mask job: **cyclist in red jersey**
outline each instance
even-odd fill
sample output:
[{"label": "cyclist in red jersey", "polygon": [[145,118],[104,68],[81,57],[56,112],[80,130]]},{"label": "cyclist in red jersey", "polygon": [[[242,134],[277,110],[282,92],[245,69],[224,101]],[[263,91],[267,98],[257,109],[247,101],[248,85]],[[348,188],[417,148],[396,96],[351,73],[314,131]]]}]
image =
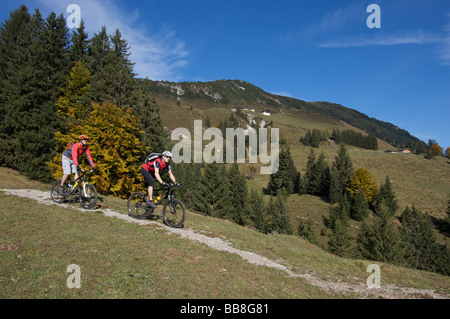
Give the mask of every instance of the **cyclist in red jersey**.
[{"label": "cyclist in red jersey", "polygon": [[144,178],[148,184],[148,197],[151,208],[155,208],[156,206],[153,201],[153,193],[155,178],[163,185],[168,185],[160,178],[160,172],[164,170],[168,170],[169,176],[173,183],[177,183],[175,178],[171,170],[169,162],[172,156],[171,152],[167,151],[164,151],[161,158],[158,158],[150,162],[142,164],[140,171]]},{"label": "cyclist in red jersey", "polygon": [[62,187],[70,174],[73,173],[75,176],[75,180],[79,178],[78,172],[80,170],[78,157],[85,153],[86,153],[89,163],[94,169],[95,166],[91,156],[90,151],[87,145],[89,138],[87,135],[79,135],[79,142],[75,142],[69,147],[65,150],[62,156],[62,160],[63,174],[60,186],[57,191],[62,192]]}]

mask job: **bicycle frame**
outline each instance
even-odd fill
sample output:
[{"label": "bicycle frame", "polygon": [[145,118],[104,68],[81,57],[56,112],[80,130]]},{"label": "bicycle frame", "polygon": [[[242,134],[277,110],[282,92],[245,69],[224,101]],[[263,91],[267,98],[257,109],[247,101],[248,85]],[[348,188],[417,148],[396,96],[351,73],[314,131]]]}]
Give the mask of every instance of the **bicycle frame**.
[{"label": "bicycle frame", "polygon": [[[71,177],[69,176],[68,184],[70,187],[70,193],[67,195],[72,195],[78,193],[76,192],[80,190],[80,185],[82,185],[82,191],[85,193],[83,193],[86,197],[86,184],[89,183],[89,179],[87,175],[87,172],[91,172],[92,171],[82,170],[81,169],[81,173],[79,177],[75,180],[71,181]],[[74,188],[71,187],[76,184],[76,187]],[[73,185],[70,183],[73,182]]]},{"label": "bicycle frame", "polygon": [[162,201],[166,199],[167,198],[170,202],[173,197],[174,197],[173,192],[174,192],[174,188],[176,188],[179,186],[175,186],[171,184],[170,185],[167,190],[164,196],[160,196],[162,197],[156,202],[155,201],[155,205],[158,205],[162,203]]}]

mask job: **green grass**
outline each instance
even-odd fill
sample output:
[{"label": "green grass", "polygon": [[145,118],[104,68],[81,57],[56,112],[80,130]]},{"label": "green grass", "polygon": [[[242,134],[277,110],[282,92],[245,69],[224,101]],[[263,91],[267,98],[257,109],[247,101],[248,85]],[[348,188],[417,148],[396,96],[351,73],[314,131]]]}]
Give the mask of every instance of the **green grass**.
[{"label": "green grass", "polygon": [[[179,298],[275,298],[354,298],[355,294],[346,295],[321,290],[301,278],[292,278],[280,270],[251,264],[237,255],[214,250],[201,243],[188,240],[168,232],[157,225],[141,226],[105,216],[99,211],[83,211],[39,204],[33,200],[0,193],[0,279],[0,298],[162,298],[166,299]],[[235,248],[256,253],[283,264],[297,273],[311,273],[321,279],[334,282],[343,281],[360,284],[367,280],[366,268],[371,262],[336,257],[295,236],[275,235],[265,235],[227,221],[188,212],[186,226],[206,236],[226,240]],[[402,268],[380,263],[383,284],[393,284],[423,289],[431,289],[450,293],[450,278],[431,273]],[[69,289],[65,283],[70,274],[66,271],[69,264],[78,264],[81,270],[81,289]],[[101,205],[126,214],[125,200],[105,196]],[[18,188],[25,188],[30,182],[18,175],[15,181],[10,181]],[[11,171],[0,168],[0,176],[11,175]],[[40,184],[38,188],[45,189],[50,185]],[[1,187],[9,187],[3,181]]]},{"label": "green grass", "polygon": [[[283,271],[251,264],[236,255],[214,250],[198,242],[193,242],[170,233],[157,225],[143,226],[105,217],[101,212],[83,211],[39,204],[34,201],[0,193],[0,298],[315,298],[330,298],[359,297],[354,294],[346,295],[321,290],[300,278],[291,278]],[[227,221],[188,212],[185,226],[207,236],[224,239],[236,248],[256,253],[285,265],[297,273],[311,273],[321,279],[335,282],[344,281],[356,284],[365,283],[368,275],[365,270],[372,261],[339,258],[296,236],[265,235]],[[408,204],[428,212],[438,221],[445,217],[445,210],[450,190],[450,167],[448,159],[442,157],[429,160],[417,155],[384,153],[384,149],[393,148],[379,140],[379,152],[348,147],[355,169],[363,167],[371,172],[380,186],[389,175],[400,206],[398,216]],[[310,148],[302,145],[298,140],[309,129],[331,130],[335,128],[350,128],[346,124],[320,115],[296,110],[284,110],[284,114],[275,114],[270,117],[290,146],[295,165],[303,176]],[[210,118],[213,124],[229,117],[231,111],[226,107],[214,107],[213,102],[182,101],[177,106],[174,99],[159,95],[158,100],[164,125],[170,129],[181,127],[192,129],[194,120]],[[436,274],[378,263],[381,267],[383,283],[422,289],[430,289],[450,293],[450,278]],[[329,204],[318,197],[307,195],[291,195],[288,199],[289,214],[296,230],[299,219],[310,219],[314,222],[320,244],[325,246],[329,237],[318,235],[325,227],[323,223],[329,212]],[[0,188],[27,188],[49,190],[51,186],[32,181],[9,169],[0,168]],[[82,289],[69,289],[65,283],[69,274],[65,271],[70,263],[81,266]],[[126,200],[100,195],[98,205],[126,214]],[[338,147],[331,142],[315,150],[318,156],[323,151],[329,164],[333,163]],[[249,189],[260,190],[267,186],[269,176],[258,174],[248,183]],[[360,223],[351,221],[351,234],[356,235]],[[450,246],[449,238],[437,233],[439,240]],[[79,204],[74,202],[73,207],[79,208]]]}]

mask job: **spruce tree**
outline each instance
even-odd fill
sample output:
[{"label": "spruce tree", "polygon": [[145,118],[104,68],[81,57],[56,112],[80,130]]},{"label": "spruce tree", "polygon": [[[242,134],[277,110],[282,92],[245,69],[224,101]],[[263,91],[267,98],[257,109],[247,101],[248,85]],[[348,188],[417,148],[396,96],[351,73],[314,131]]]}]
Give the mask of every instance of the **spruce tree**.
[{"label": "spruce tree", "polygon": [[392,263],[397,264],[404,264],[404,254],[405,250],[401,238],[400,234],[396,227],[392,222],[392,217],[389,212],[386,205],[382,204],[373,221],[372,225],[370,227],[365,221],[362,225],[357,238],[357,255],[372,260]]},{"label": "spruce tree", "polygon": [[348,221],[344,219],[339,219],[335,221],[335,222],[330,239],[328,243],[329,251],[341,257],[350,255],[351,251],[352,241],[352,237],[350,236],[349,227]]},{"label": "spruce tree", "polygon": [[105,73],[105,69],[108,63],[108,59],[111,49],[110,43],[110,39],[107,33],[106,26],[103,26],[99,32],[92,37],[88,46],[88,55],[86,65],[92,75],[92,82],[90,95],[94,101],[100,103],[105,100],[106,100],[106,96],[104,92],[106,90],[107,82],[104,73]]},{"label": "spruce tree", "polygon": [[86,61],[88,53],[88,35],[85,31],[85,24],[83,20],[82,20],[79,27],[74,30],[71,39],[72,44],[69,51],[69,57],[72,62],[82,61]]},{"label": "spruce tree", "polygon": [[298,229],[297,227],[297,232],[300,237],[305,239],[314,244],[317,245],[319,244],[314,228],[313,223],[309,218],[305,221],[301,219],[299,222]]},{"label": "spruce tree", "polygon": [[175,167],[177,180],[182,186],[177,190],[180,197],[187,208],[191,209],[195,209],[195,192],[200,186],[200,179],[201,173],[200,164],[194,163],[181,163],[173,166]]},{"label": "spruce tree", "polygon": [[434,226],[429,216],[412,206],[412,208],[407,207],[400,217],[402,226],[401,226],[400,230],[402,238],[405,244],[405,257],[407,265],[411,267],[432,271],[445,274],[449,274],[449,252],[446,248],[437,243]]},{"label": "spruce tree", "polygon": [[375,207],[377,210],[383,201],[385,205],[386,205],[388,210],[392,216],[395,216],[395,214],[398,208],[398,204],[396,198],[396,197],[392,189],[392,185],[389,177],[387,176],[385,180],[385,182],[380,188],[378,196],[376,202]]},{"label": "spruce tree", "polygon": [[341,145],[336,156],[331,169],[329,197],[330,202],[333,203],[337,202],[345,193],[346,187],[353,176],[354,171],[352,162],[346,150],[345,146]]},{"label": "spruce tree", "polygon": [[386,205],[382,204],[379,208],[373,222],[373,237],[372,242],[374,246],[373,248],[373,255],[370,259],[379,261],[397,264],[404,264],[404,250],[400,234],[396,227],[392,222],[392,217]]},{"label": "spruce tree", "polygon": [[319,196],[328,196],[329,188],[329,168],[325,161],[325,156],[322,152],[317,160],[313,149],[311,149],[308,158],[305,175],[304,176],[302,186],[303,184],[303,190],[308,194]]},{"label": "spruce tree", "polygon": [[130,53],[127,51],[130,49],[127,42],[123,39],[120,31],[117,28],[111,38],[111,49],[108,53],[107,63],[105,67],[101,72],[102,76],[105,78],[106,82],[104,89],[105,99],[114,103],[118,106],[121,107],[127,106],[128,107],[132,106],[135,100],[133,94],[133,92],[136,86],[134,79],[135,74],[133,72],[134,63],[131,62],[129,58]]},{"label": "spruce tree", "polygon": [[136,79],[137,86],[133,94],[135,101],[132,105],[133,114],[141,118],[141,128],[144,132],[142,139],[145,144],[149,147],[150,152],[161,152],[169,147],[169,133],[164,128],[160,114],[160,108],[151,90],[149,81]]},{"label": "spruce tree", "polygon": [[228,172],[228,183],[230,186],[230,200],[233,210],[232,214],[231,219],[238,224],[244,225],[244,216],[246,215],[247,201],[248,192],[246,182],[245,176],[240,172],[238,163],[233,163],[230,168]]},{"label": "spruce tree", "polygon": [[281,194],[280,194],[275,197],[275,199],[272,203],[271,212],[272,232],[281,234],[285,234],[290,235],[293,233],[293,229],[288,213],[288,209],[286,203],[285,197]]},{"label": "spruce tree", "polygon": [[374,241],[374,235],[372,227],[367,223],[367,220],[364,220],[358,233],[356,240],[356,258],[362,258],[374,260],[376,255],[375,250],[376,245]]},{"label": "spruce tree", "polygon": [[348,198],[346,194],[344,194],[341,198],[338,206],[332,207],[330,208],[330,212],[327,224],[326,226],[331,229],[334,229],[337,222],[339,219],[347,223],[350,218],[350,203]]},{"label": "spruce tree", "polygon": [[352,199],[351,202],[351,206],[350,213],[351,211],[351,216],[354,220],[361,221],[362,221],[368,216],[369,212],[369,206],[364,195],[364,191],[360,188],[359,190]]},{"label": "spruce tree", "polygon": [[217,212],[216,216],[220,218],[228,219],[232,219],[232,215],[234,214],[234,207],[232,201],[233,193],[232,189],[232,185],[233,181],[229,177],[229,169],[227,169],[225,165],[219,165],[220,173],[223,177],[223,183],[219,186],[218,190],[220,194],[217,203]]},{"label": "spruce tree", "polygon": [[221,194],[219,192],[220,185],[224,182],[224,177],[220,173],[219,164],[213,163],[209,164],[204,164],[204,170],[199,181],[198,185],[194,191],[195,197],[195,209],[198,211],[211,216],[215,216],[217,212],[218,203]]},{"label": "spruce tree", "polygon": [[18,149],[19,143],[18,136],[25,128],[22,120],[32,106],[33,88],[28,84],[33,76],[33,68],[31,58],[32,54],[31,47],[38,30],[34,30],[34,23],[36,28],[42,26],[42,20],[35,17],[33,22],[26,6],[22,5],[17,9],[10,13],[10,17],[0,26],[0,68],[2,76],[0,78],[0,112],[2,115],[0,118],[0,165],[10,167],[20,171],[20,159],[21,155]]},{"label": "spruce tree", "polygon": [[248,200],[248,210],[247,208],[248,214],[249,224],[257,229],[258,231],[263,232],[265,231],[266,217],[266,209],[262,195],[258,194],[257,190],[251,189]]},{"label": "spruce tree", "polygon": [[55,142],[53,138],[59,124],[55,103],[59,93],[58,87],[62,86],[70,68],[67,57],[68,47],[68,31],[62,14],[58,18],[53,11],[44,21],[38,9],[31,18],[26,7],[22,6],[12,13],[10,19],[2,25],[0,37],[2,61],[1,65],[2,73],[2,83],[0,90],[1,111],[5,121],[0,126],[0,136],[3,140],[0,144],[0,154],[8,154],[1,156],[0,163],[18,170],[31,178],[47,181],[51,181],[51,174],[45,163],[53,158]]},{"label": "spruce tree", "polygon": [[279,167],[278,171],[274,174],[270,175],[268,184],[267,189],[270,193],[270,194],[275,195],[281,190],[287,194],[291,194],[295,192],[298,192],[300,175],[294,164],[290,151],[289,147],[282,147],[280,151],[279,158]]}]

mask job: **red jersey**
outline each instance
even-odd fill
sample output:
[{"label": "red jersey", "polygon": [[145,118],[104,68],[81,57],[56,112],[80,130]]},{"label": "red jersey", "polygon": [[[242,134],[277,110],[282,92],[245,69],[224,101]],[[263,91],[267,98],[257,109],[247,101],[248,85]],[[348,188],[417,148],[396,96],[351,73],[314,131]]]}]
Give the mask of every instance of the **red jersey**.
[{"label": "red jersey", "polygon": [[64,155],[70,159],[74,161],[74,165],[77,166],[79,165],[78,157],[82,155],[84,153],[86,153],[89,163],[93,168],[95,167],[90,152],[89,148],[87,146],[83,146],[81,143],[77,142],[73,143],[71,147],[64,152]]},{"label": "red jersey", "polygon": [[162,158],[157,158],[157,159],[151,162],[142,164],[142,168],[143,168],[153,175],[155,174],[155,168],[157,168],[161,171],[165,169],[166,169],[170,171],[171,170],[170,165],[169,163],[166,164]]}]

